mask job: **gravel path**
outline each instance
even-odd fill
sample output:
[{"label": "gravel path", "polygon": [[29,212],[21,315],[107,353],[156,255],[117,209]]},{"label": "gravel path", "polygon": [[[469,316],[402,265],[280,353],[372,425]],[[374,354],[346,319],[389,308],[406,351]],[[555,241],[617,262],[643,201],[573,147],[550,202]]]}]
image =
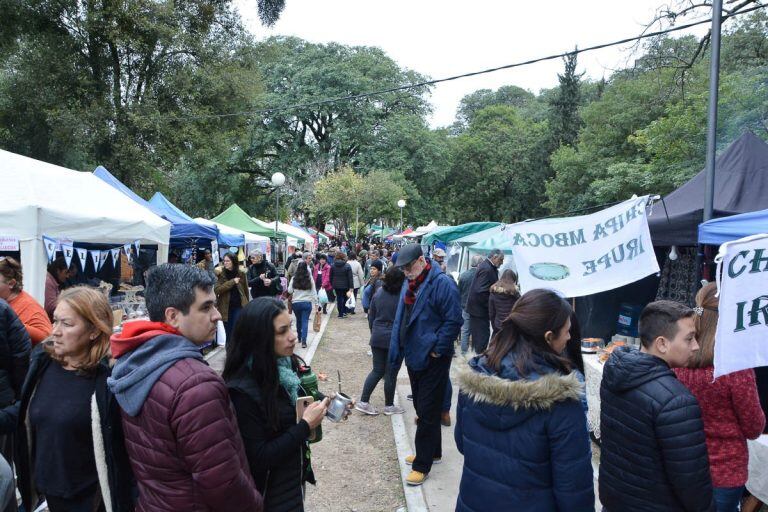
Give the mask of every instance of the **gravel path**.
[{"label": "gravel path", "polygon": [[[308,485],[306,511],[312,512],[361,511],[395,511],[404,507],[405,503],[390,418],[384,415],[370,416],[354,412],[348,421],[336,424],[326,420],[323,424],[323,440],[312,446],[313,467],[318,482],[317,486]],[[319,384],[322,392],[329,393],[338,389],[337,370],[341,372],[343,391],[357,400],[362,390],[362,384],[371,368],[371,357],[367,355],[369,332],[365,316],[360,312],[344,319],[332,318],[312,362],[313,371],[328,374],[328,380]],[[371,402],[378,409],[384,408],[383,383],[381,381],[372,395]]]}]

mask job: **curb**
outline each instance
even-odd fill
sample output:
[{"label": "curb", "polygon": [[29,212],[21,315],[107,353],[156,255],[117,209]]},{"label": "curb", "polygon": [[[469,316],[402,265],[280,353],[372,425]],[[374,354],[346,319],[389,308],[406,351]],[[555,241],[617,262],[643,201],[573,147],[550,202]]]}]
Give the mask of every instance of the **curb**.
[{"label": "curb", "polygon": [[322,322],[320,331],[314,335],[311,343],[308,348],[304,358],[305,362],[310,365],[312,360],[329,323],[336,304],[331,304],[325,317]]},{"label": "curb", "polygon": [[[411,469],[405,462],[405,457],[413,452],[402,414],[394,414],[390,416],[400,469],[402,485],[406,503],[406,508],[408,512],[428,512],[428,508],[424,494],[421,486],[409,486],[406,482],[406,478]],[[399,406],[400,402],[399,394],[395,390],[394,404]]]}]

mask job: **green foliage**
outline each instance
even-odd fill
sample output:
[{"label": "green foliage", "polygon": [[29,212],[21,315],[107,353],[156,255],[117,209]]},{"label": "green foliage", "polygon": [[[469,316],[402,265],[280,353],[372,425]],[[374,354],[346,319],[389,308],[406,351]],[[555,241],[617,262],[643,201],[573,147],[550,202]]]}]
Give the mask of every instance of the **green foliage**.
[{"label": "green foliage", "polygon": [[563,74],[558,74],[559,85],[556,97],[551,100],[549,121],[551,136],[555,148],[561,145],[571,145],[575,142],[581,123],[578,111],[581,101],[581,78],[583,74],[576,74],[577,60],[578,54],[574,52],[564,58],[565,69]]}]

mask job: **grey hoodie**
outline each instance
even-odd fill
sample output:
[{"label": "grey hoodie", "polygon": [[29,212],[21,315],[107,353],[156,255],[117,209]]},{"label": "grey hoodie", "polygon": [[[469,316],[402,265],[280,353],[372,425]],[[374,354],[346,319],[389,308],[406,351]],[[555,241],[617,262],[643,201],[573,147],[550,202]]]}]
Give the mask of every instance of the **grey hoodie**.
[{"label": "grey hoodie", "polygon": [[167,369],[179,360],[188,358],[204,360],[199,347],[189,340],[181,336],[169,334],[156,336],[118,359],[107,382],[109,389],[115,396],[122,409],[129,415],[133,417],[137,416],[141,410],[146,399],[154,385]]}]

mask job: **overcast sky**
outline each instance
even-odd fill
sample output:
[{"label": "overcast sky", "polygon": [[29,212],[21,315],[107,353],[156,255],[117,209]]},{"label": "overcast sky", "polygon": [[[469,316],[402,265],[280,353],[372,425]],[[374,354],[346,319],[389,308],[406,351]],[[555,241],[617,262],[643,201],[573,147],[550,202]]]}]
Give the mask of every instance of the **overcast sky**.
[{"label": "overcast sky", "polygon": [[[582,48],[638,35],[652,18],[663,0],[541,0],[535,2],[523,2],[519,0],[486,0],[478,2],[447,0],[391,0],[374,2],[369,0],[286,0],[286,10],[272,29],[263,28],[256,14],[256,0],[236,0],[236,4],[249,30],[260,39],[274,35],[289,35],[320,43],[334,41],[344,44],[380,47],[402,67],[412,69],[435,79],[503,65],[570,50],[577,45]],[[435,85],[431,97],[433,112],[430,122],[433,127],[450,125],[453,121],[458,103],[463,96],[481,88],[495,89],[503,85],[513,84],[535,92],[557,85],[557,73],[562,71],[562,61],[556,60]],[[624,67],[633,60],[629,45],[580,54],[578,69],[591,78],[609,77],[612,70]],[[695,33],[705,33],[707,27],[699,27]]]}]

